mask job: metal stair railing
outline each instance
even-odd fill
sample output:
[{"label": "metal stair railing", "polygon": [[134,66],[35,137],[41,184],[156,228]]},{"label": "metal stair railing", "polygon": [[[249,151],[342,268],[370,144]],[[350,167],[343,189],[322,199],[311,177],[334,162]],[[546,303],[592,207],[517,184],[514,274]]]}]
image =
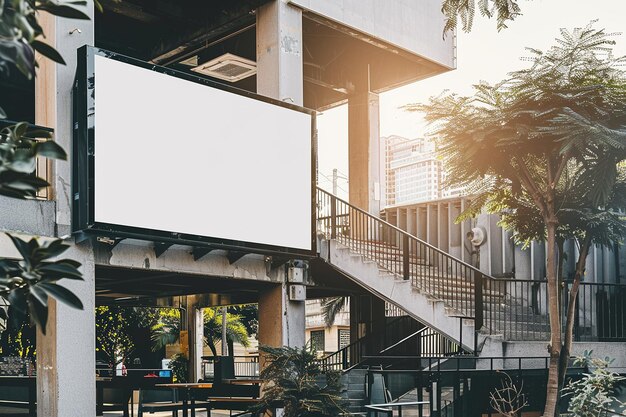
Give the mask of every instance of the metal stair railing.
[{"label": "metal stair railing", "polygon": [[395,330],[401,330],[409,325],[406,321],[413,321],[414,319],[408,316],[402,316],[394,319],[389,322],[382,331],[368,334],[362,337],[341,349],[318,360],[319,365],[325,369],[342,370],[346,371],[358,366],[361,362],[362,355],[369,353],[364,351],[369,346],[372,341],[386,345],[387,333],[393,334]]},{"label": "metal stair railing", "polygon": [[477,332],[484,328],[491,330],[490,324],[485,316],[484,288],[495,288],[495,285],[485,285],[485,281],[494,281],[493,277],[486,275],[478,269],[452,256],[430,244],[385,221],[384,221],[317,187],[317,219],[318,231],[324,234],[326,238],[336,240],[365,257],[374,261],[382,268],[411,281],[413,286],[421,291],[441,300],[466,318],[475,320],[475,351],[477,346]]}]

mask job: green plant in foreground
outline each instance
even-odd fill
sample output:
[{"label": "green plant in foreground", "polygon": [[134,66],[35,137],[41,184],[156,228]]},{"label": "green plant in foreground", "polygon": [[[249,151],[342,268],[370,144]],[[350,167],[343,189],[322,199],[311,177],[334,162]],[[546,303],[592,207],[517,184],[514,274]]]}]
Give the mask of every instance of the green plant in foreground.
[{"label": "green plant in foreground", "polygon": [[563,395],[571,397],[569,403],[568,412],[577,417],[598,417],[611,415],[618,412],[615,408],[626,409],[626,404],[620,401],[613,395],[617,384],[626,379],[608,369],[614,359],[607,358],[602,359],[591,357],[593,351],[585,351],[583,356],[576,358],[573,365],[583,366],[589,369],[590,373],[584,373],[581,379],[574,381],[572,380],[563,390]]},{"label": "green plant in foreground", "polygon": [[266,364],[260,375],[264,383],[262,402],[250,411],[262,411],[277,407],[284,408],[284,417],[304,417],[337,416],[347,412],[344,408],[344,402],[339,395],[342,390],[339,371],[322,371],[310,346],[300,348],[260,346],[262,360]]}]

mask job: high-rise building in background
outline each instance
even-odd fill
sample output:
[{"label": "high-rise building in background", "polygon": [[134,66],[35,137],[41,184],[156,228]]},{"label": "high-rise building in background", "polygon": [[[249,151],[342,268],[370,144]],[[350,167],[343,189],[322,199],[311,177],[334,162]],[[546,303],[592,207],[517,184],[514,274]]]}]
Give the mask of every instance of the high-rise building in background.
[{"label": "high-rise building in background", "polygon": [[427,138],[409,139],[396,135],[381,138],[381,143],[384,148],[384,158],[385,196],[385,205],[389,206],[434,200],[457,196],[463,192],[459,187],[454,189],[444,188],[445,168],[443,163],[437,152],[437,148],[434,140]]}]

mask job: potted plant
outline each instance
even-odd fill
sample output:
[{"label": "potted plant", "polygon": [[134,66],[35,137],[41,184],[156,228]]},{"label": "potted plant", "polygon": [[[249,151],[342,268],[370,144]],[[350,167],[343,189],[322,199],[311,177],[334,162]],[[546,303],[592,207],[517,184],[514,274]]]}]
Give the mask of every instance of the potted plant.
[{"label": "potted plant", "polygon": [[344,406],[345,401],[340,396],[342,389],[339,371],[324,371],[320,366],[313,351],[310,346],[300,348],[263,346],[260,348],[262,361],[265,365],[260,374],[263,384],[263,395],[260,403],[249,411],[258,412],[281,407],[284,411],[284,417],[303,417],[338,416],[346,413]]}]

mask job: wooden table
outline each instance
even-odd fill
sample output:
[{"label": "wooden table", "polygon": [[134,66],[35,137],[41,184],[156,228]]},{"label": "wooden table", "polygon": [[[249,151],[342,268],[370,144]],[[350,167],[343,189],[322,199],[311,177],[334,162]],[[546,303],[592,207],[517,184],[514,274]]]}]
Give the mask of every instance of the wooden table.
[{"label": "wooden table", "polygon": [[250,385],[259,384],[263,382],[263,380],[259,379],[246,379],[240,378],[242,379],[225,379],[222,381],[226,384],[241,385]]}]

